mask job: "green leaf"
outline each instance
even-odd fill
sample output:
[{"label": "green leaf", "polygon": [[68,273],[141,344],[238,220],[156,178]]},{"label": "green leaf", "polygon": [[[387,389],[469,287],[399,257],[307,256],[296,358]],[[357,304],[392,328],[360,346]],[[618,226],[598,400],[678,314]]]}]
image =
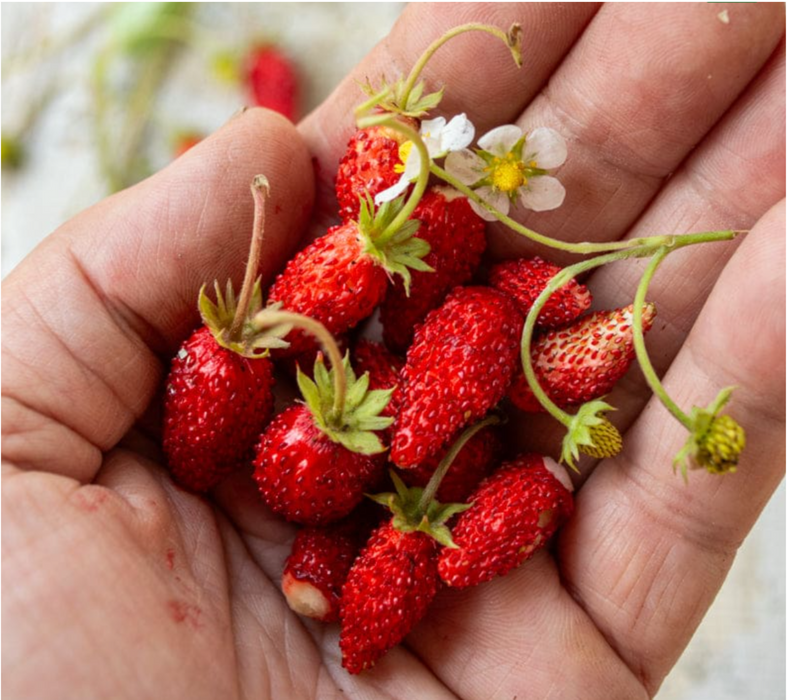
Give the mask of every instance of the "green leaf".
[{"label": "green leaf", "polygon": [[458,547],[453,540],[450,529],[446,525],[440,524],[439,525],[426,523],[423,528],[419,527],[419,530],[429,535],[439,543],[445,547],[455,549]]},{"label": "green leaf", "polygon": [[325,403],[332,403],[334,388],[332,379],[329,375],[329,373],[325,366],[322,355],[319,353],[314,365],[313,373],[315,382],[321,396]]},{"label": "green leaf", "polygon": [[377,416],[386,408],[395,389],[379,389],[367,392],[356,413],[363,417]]},{"label": "green leaf", "polygon": [[296,375],[296,380],[301,393],[307,405],[314,416],[321,415],[322,408],[318,386],[304,373],[298,367]]},{"label": "green leaf", "polygon": [[348,386],[345,398],[346,410],[352,411],[358,408],[364,400],[369,384],[369,374],[367,372],[354,382],[350,382],[348,377]]},{"label": "green leaf", "polygon": [[360,431],[356,432],[350,432],[330,431],[330,435],[338,442],[353,452],[366,455],[371,455],[383,452],[387,449],[382,443],[378,436],[371,432]]},{"label": "green leaf", "polygon": [[371,418],[359,419],[356,423],[356,427],[358,430],[369,431],[381,431],[391,426],[394,421],[393,417],[376,416]]}]

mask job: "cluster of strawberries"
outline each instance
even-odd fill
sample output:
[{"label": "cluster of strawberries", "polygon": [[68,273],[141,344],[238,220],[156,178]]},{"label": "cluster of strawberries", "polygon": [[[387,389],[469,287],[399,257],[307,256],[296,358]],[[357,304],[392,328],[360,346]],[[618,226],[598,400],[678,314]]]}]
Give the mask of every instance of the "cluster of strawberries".
[{"label": "cluster of strawberries", "polygon": [[[405,113],[394,121],[357,130],[337,170],[336,189],[342,221],[297,254],[273,283],[265,307],[256,277],[267,183],[259,177],[251,188],[257,200],[255,235],[243,288],[237,300],[231,285],[213,301],[202,290],[199,305],[205,324],[186,341],[174,359],[168,381],[163,444],[173,476],[191,490],[206,491],[251,459],[262,500],[276,513],[301,526],[285,568],[281,587],[292,609],[323,621],[340,620],[343,664],[351,674],[364,670],[401,641],[424,615],[441,585],[468,587],[510,572],[543,546],[573,512],[572,484],[565,470],[548,457],[534,454],[505,455],[495,428],[505,410],[543,411],[521,371],[520,340],[528,310],[561,268],[539,258],[511,260],[478,272],[486,245],[485,224],[462,194],[444,186],[411,186],[403,197],[377,204],[374,198],[399,182],[417,118]],[[530,357],[540,385],[558,407],[578,406],[608,393],[633,362],[632,307],[587,314],[592,300],[586,287],[573,280],[551,295],[538,316]],[[273,362],[296,375],[303,399],[273,417]],[[359,327],[378,308],[384,344],[357,337]],[[650,304],[642,312],[646,329],[655,313]],[[373,497],[378,506],[363,496],[386,488],[386,482],[395,488]],[[335,339],[350,349],[343,358]],[[326,369],[320,344],[331,361]]]}]

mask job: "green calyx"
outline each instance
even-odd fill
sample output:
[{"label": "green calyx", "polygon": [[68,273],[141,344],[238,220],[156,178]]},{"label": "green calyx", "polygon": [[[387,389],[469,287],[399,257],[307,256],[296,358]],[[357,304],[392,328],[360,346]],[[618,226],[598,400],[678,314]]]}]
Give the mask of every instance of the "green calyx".
[{"label": "green calyx", "polygon": [[713,474],[731,473],[736,471],[739,457],[746,444],[745,430],[728,414],[719,415],[723,407],[729,402],[734,387],[728,387],[721,390],[713,402],[707,408],[693,407],[689,416],[690,426],[690,434],[685,444],[674,460],[673,467],[676,471],[679,466],[685,482],[688,478],[687,469],[704,469]]},{"label": "green calyx", "polygon": [[425,86],[424,81],[419,81],[408,93],[406,79],[400,78],[391,85],[382,77],[380,87],[375,87],[369,82],[361,85],[362,90],[372,98],[377,98],[373,106],[386,112],[414,118],[420,118],[438,106],[443,96],[444,88],[432,93],[424,94]]},{"label": "green calyx", "polygon": [[386,449],[375,431],[383,430],[392,424],[393,418],[379,415],[388,405],[393,390],[369,390],[369,375],[356,376],[351,366],[348,353],[343,359],[342,366],[346,380],[346,390],[341,407],[337,409],[335,368],[326,369],[322,356],[318,356],[314,366],[314,381],[298,369],[297,374],[298,386],[318,428],[333,441],[342,445],[353,452],[368,455],[380,453]]},{"label": "green calyx", "polygon": [[290,344],[283,339],[291,329],[291,325],[284,325],[262,331],[256,329],[252,323],[253,316],[262,309],[261,280],[257,279],[254,285],[249,304],[244,316],[244,321],[236,333],[231,330],[238,311],[238,304],[231,281],[227,282],[225,293],[222,294],[218,281],[213,282],[217,301],[214,303],[207,294],[205,284],[200,291],[198,305],[203,322],[210,330],[218,344],[245,357],[254,358],[267,356],[272,348],[287,348]]},{"label": "green calyx", "polygon": [[421,503],[424,489],[419,487],[408,488],[396,473],[390,472],[396,491],[369,496],[372,500],[389,508],[393,514],[392,525],[401,532],[422,532],[430,536],[445,547],[458,548],[451,536],[450,530],[446,524],[451,517],[470,508],[473,504],[442,504],[431,498],[425,509]]},{"label": "green calyx", "polygon": [[394,200],[382,203],[376,210],[371,196],[361,197],[358,226],[363,243],[365,253],[375,258],[391,277],[396,274],[401,276],[408,297],[411,280],[410,269],[427,272],[435,271],[422,259],[431,252],[429,242],[415,236],[420,226],[419,220],[408,219],[391,233],[386,232],[405,205],[406,194]]},{"label": "green calyx", "polygon": [[574,471],[578,471],[576,464],[580,452],[598,459],[616,456],[622,450],[622,438],[618,430],[608,420],[600,414],[616,409],[611,405],[601,400],[596,400],[584,404],[571,419],[563,443],[560,461],[568,464]]}]

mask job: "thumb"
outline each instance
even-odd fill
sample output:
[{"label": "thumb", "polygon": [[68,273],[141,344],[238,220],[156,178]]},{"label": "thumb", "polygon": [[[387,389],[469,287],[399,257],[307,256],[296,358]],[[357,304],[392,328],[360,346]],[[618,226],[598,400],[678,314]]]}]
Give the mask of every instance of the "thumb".
[{"label": "thumb", "polygon": [[3,457],[24,467],[54,471],[90,480],[100,464],[101,452],[113,446],[145,410],[165,370],[159,356],[167,357],[198,320],[197,297],[200,286],[213,280],[241,282],[253,227],[253,202],[249,188],[254,174],[265,174],[270,183],[261,271],[268,280],[295,248],[312,207],[313,177],[309,154],[292,123],[267,110],[248,110],[162,171],[134,187],[110,197],[69,221],[44,241],[3,283]]}]

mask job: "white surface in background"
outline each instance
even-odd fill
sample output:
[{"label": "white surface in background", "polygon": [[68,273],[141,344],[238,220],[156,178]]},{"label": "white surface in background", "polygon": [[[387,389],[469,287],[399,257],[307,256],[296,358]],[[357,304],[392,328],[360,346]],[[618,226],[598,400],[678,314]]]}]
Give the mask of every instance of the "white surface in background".
[{"label": "white surface in background", "polygon": [[[783,483],[740,551],[726,583],[686,651],[658,694],[659,700],[740,700],[746,698],[773,700],[785,698],[785,490]],[[96,40],[80,44],[62,58],[3,82],[3,127],[14,128],[24,106],[56,71],[59,89],[33,134],[29,166],[19,174],[2,177],[2,274],[6,275],[36,244],[66,219],[103,197],[106,192],[99,175],[91,133],[91,101],[86,77]],[[303,65],[306,110],[317,104],[386,32],[402,9],[400,3],[274,3],[200,8],[200,17],[227,40],[242,44],[261,31],[274,37]],[[242,96],[207,79],[205,63],[193,55],[179,63],[159,109],[162,125],[195,127],[208,132],[215,130],[244,102]],[[3,56],[44,31],[62,32],[96,7],[90,4],[2,4]],[[169,153],[163,140],[162,153]]]}]

